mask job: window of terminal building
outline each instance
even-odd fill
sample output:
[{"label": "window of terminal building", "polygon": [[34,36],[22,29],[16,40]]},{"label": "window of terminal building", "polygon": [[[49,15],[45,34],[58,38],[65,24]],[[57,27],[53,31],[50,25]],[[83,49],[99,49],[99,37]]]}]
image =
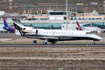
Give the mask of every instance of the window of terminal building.
[{"label": "window of terminal building", "polygon": [[96,18],[96,20],[102,20],[102,18]]},{"label": "window of terminal building", "polygon": [[82,18],[82,20],[86,20],[86,18]]},{"label": "window of terminal building", "polygon": [[95,20],[95,18],[92,18],[92,20]]},{"label": "window of terminal building", "polygon": [[66,15],[66,12],[50,12],[50,15]]},{"label": "window of terminal building", "polygon": [[36,18],[30,18],[27,20],[39,20]]},{"label": "window of terminal building", "polygon": [[78,19],[81,20],[81,18]]},{"label": "window of terminal building", "polygon": [[66,17],[64,17],[64,20],[66,20]]},{"label": "window of terminal building", "polygon": [[42,18],[39,20],[50,20],[47,18]]},{"label": "window of terminal building", "polygon": [[73,18],[70,19],[73,20]]},{"label": "window of terminal building", "polygon": [[88,19],[91,20],[91,18]]}]

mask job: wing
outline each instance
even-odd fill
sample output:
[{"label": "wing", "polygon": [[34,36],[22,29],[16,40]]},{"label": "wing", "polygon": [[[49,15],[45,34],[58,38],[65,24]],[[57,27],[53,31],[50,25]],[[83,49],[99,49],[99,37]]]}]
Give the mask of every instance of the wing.
[{"label": "wing", "polygon": [[56,37],[39,37],[27,36],[27,37],[35,39],[44,39],[42,40],[46,39],[53,40],[58,40],[60,38]]}]

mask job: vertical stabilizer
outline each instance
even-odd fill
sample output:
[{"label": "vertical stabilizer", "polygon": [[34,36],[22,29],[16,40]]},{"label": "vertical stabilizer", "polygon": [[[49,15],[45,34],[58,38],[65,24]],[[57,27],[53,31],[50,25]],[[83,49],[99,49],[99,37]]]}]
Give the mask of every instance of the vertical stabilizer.
[{"label": "vertical stabilizer", "polygon": [[14,26],[16,30],[16,34],[19,35],[24,36],[24,32],[22,30],[24,27],[20,21],[19,19],[12,19],[13,21]]},{"label": "vertical stabilizer", "polygon": [[5,18],[3,18],[4,23],[4,27],[8,27],[8,25]]},{"label": "vertical stabilizer", "polygon": [[77,25],[76,29],[79,30],[84,30],[82,29],[84,28],[80,27],[77,17],[75,15],[75,19],[78,21],[76,21]]}]

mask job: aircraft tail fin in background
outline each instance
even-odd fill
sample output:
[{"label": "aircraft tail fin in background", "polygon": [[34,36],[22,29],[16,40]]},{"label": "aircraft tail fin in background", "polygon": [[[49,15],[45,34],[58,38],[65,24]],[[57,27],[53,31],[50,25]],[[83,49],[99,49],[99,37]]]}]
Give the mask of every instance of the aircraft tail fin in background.
[{"label": "aircraft tail fin in background", "polygon": [[75,19],[78,20],[78,19],[75,15]]},{"label": "aircraft tail fin in background", "polygon": [[8,25],[5,18],[3,18],[4,23],[4,27],[8,27]]},{"label": "aircraft tail fin in background", "polygon": [[10,32],[14,33],[15,32],[15,28],[13,26],[9,26],[7,23],[5,18],[3,18],[4,24],[3,30],[4,29]]},{"label": "aircraft tail fin in background", "polygon": [[78,27],[80,28],[80,26],[77,20],[76,22]]},{"label": "aircraft tail fin in background", "polygon": [[77,17],[75,15],[75,19],[78,21],[76,21],[77,25],[76,29],[79,30],[84,30],[82,29],[84,28],[80,27]]}]

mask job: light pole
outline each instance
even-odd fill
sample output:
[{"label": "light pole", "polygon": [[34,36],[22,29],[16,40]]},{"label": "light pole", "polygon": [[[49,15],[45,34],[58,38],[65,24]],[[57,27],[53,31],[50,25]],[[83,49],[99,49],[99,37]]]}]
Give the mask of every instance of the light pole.
[{"label": "light pole", "polygon": [[68,30],[68,0],[66,0],[66,30]]},{"label": "light pole", "polygon": [[105,0],[103,2],[104,12],[105,14]]}]

